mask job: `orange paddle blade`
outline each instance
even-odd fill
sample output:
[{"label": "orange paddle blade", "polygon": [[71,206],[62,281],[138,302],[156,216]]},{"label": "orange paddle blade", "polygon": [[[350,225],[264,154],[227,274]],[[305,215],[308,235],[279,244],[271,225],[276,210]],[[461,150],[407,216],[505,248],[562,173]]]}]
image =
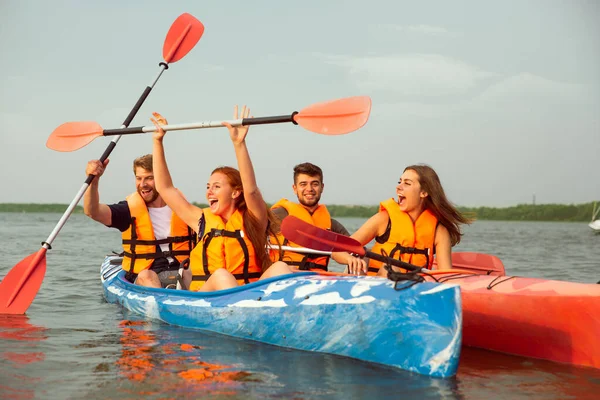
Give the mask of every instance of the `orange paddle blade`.
[{"label": "orange paddle blade", "polygon": [[98,123],[89,121],[83,122],[72,122],[64,123],[54,130],[48,139],[46,145],[49,148],[56,151],[67,152],[77,150],[85,146],[95,139],[95,138],[103,135],[103,129]]},{"label": "orange paddle blade", "polygon": [[361,244],[356,240],[347,236],[339,234],[317,227],[294,216],[287,216],[282,222],[281,227],[281,231],[285,238],[294,243],[314,250],[338,252],[343,251],[356,254],[363,256],[365,254],[365,250]]},{"label": "orange paddle blade", "polygon": [[365,125],[369,117],[371,108],[371,99],[367,96],[356,96],[322,103],[318,103],[307,107],[294,116],[294,121],[306,129],[318,133],[328,135],[337,135],[349,133],[358,129]]},{"label": "orange paddle blade", "polygon": [[24,314],[36,296],[42,283],[46,269],[46,248],[42,247],[39,251],[28,256],[11,269],[0,283],[0,314]]},{"label": "orange paddle blade", "polygon": [[184,13],[175,20],[168,32],[163,47],[163,58],[166,63],[172,63],[177,61],[184,57],[196,44],[200,39],[204,32],[204,25],[197,19],[189,13]]}]

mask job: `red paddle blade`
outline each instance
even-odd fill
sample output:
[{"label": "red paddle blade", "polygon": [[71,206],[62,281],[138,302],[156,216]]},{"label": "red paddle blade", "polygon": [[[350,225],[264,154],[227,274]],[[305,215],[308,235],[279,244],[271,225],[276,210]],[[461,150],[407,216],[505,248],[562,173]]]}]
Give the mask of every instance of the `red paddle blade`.
[{"label": "red paddle blade", "polygon": [[64,123],[54,130],[48,139],[46,145],[49,148],[56,151],[67,152],[77,150],[85,146],[95,139],[95,138],[103,135],[103,128],[96,122],[87,121],[85,122],[72,122]]},{"label": "red paddle blade", "polygon": [[306,129],[316,133],[328,135],[339,135],[349,133],[358,129],[365,125],[369,117],[371,108],[371,99],[367,96],[357,96],[320,103],[315,104],[307,107],[294,116],[294,121]]},{"label": "red paddle blade", "polygon": [[168,32],[163,47],[163,58],[166,63],[172,63],[177,61],[184,57],[196,44],[200,39],[204,32],[204,25],[192,15],[188,13],[184,13],[175,20]]},{"label": "red paddle blade", "polygon": [[36,296],[42,283],[46,269],[46,259],[45,254],[47,249],[43,246],[39,251],[30,255],[22,260],[12,268],[0,283],[0,314],[24,314]]},{"label": "red paddle blade", "polygon": [[317,227],[294,216],[287,216],[282,222],[281,227],[281,231],[285,238],[294,243],[310,249],[325,251],[343,251],[360,255],[365,255],[365,248],[356,240],[352,238],[323,229]]}]

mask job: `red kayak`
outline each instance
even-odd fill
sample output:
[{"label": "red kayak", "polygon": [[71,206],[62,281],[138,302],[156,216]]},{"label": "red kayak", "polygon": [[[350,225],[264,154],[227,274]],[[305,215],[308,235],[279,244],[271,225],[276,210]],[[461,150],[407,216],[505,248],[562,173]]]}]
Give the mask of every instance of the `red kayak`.
[{"label": "red kayak", "polygon": [[435,271],[426,279],[459,284],[461,288],[463,307],[463,345],[522,356],[531,357],[582,366],[600,368],[600,285],[511,276],[506,276],[501,261],[496,257],[482,254],[457,252],[452,254],[454,267],[461,270]]}]

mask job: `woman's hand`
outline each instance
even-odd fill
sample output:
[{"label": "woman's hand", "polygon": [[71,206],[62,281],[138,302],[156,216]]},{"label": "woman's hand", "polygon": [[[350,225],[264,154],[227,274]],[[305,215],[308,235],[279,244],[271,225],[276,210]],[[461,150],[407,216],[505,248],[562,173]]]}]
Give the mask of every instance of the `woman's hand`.
[{"label": "woman's hand", "polygon": [[348,273],[355,275],[366,275],[368,269],[365,260],[361,258],[356,257],[349,255],[346,262],[347,266]]},{"label": "woman's hand", "polygon": [[160,114],[156,112],[153,112],[153,117],[150,118],[151,122],[154,124],[157,129],[153,134],[153,138],[156,140],[162,141],[166,133],[162,128],[162,126],[167,125],[167,120]]},{"label": "woman's hand", "polygon": [[[249,127],[245,126],[233,127],[228,122],[223,122],[223,125],[227,127],[229,131],[231,140],[235,144],[239,144],[243,143],[247,134]],[[241,112],[238,117],[238,106],[236,105],[234,109],[234,114],[233,118],[236,119],[244,118],[248,118],[251,110],[244,105]]]}]

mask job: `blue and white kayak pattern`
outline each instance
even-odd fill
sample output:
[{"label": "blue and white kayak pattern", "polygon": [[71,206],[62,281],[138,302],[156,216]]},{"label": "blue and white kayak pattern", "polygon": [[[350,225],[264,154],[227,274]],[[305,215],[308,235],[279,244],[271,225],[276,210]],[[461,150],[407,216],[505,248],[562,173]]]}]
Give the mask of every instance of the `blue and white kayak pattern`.
[{"label": "blue and white kayak pattern", "polygon": [[106,299],[136,313],[174,325],[205,330],[290,348],[334,354],[386,365],[436,377],[450,377],[456,373],[460,354],[462,333],[462,310],[459,286],[426,282],[420,283],[400,282],[396,291],[393,283],[386,278],[341,276],[321,276],[311,272],[303,272],[272,278],[231,289],[213,292],[195,292],[180,290],[150,288],[132,284],[125,279],[118,256],[107,256],[101,267],[101,278]]}]

